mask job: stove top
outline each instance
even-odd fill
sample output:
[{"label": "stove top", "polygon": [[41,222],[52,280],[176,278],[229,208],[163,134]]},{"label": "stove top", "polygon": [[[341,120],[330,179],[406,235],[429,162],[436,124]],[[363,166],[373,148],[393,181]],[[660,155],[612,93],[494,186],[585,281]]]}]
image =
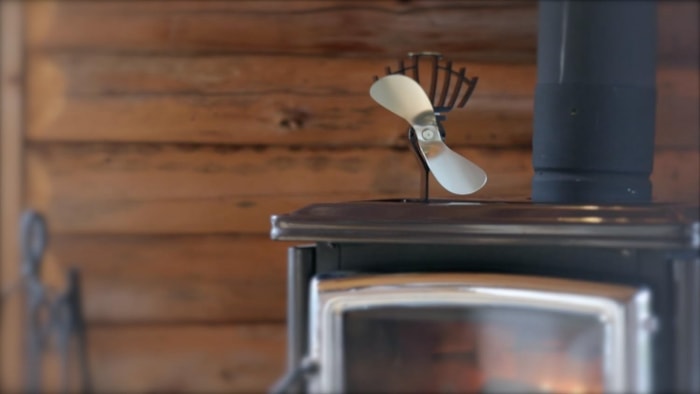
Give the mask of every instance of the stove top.
[{"label": "stove top", "polygon": [[661,204],[619,205],[561,205],[524,202],[505,202],[430,200],[405,200],[382,200],[313,204],[292,213],[272,216],[271,237],[276,240],[331,242],[350,242],[468,244],[500,243],[517,244],[557,243],[593,246],[660,248],[679,247],[700,248],[700,225],[697,206]]}]

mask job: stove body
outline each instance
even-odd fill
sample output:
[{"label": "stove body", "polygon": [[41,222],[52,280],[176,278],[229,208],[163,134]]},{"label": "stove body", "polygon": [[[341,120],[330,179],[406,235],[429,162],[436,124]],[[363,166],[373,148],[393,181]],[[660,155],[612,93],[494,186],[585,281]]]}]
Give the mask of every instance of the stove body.
[{"label": "stove body", "polygon": [[[321,204],[273,218],[273,239],[310,241],[314,244],[289,250],[288,317],[288,366],[292,371],[307,357],[318,364],[318,372],[309,379],[306,388],[317,392],[354,391],[380,388],[390,391],[425,389],[432,391],[568,391],[697,391],[700,387],[700,262],[698,255],[700,240],[696,207],[648,205],[634,206],[558,205],[522,203],[377,201],[340,204]],[[559,365],[526,374],[536,380],[523,380],[519,373],[529,362]],[[577,341],[589,360],[569,367],[561,363],[582,356],[570,352]],[[384,380],[352,367],[375,364]],[[430,348],[410,350],[411,345],[424,342],[433,337]],[[425,379],[408,385],[407,376],[423,375]],[[492,345],[511,341],[526,345],[505,347]],[[380,350],[389,337],[395,340],[390,349]],[[539,343],[532,335],[539,332],[549,333]],[[513,363],[509,373],[503,372],[502,363]],[[463,358],[447,364],[439,360],[450,358]],[[567,382],[556,378],[568,374]],[[442,386],[424,386],[440,381]],[[464,339],[465,332],[478,330]]]}]

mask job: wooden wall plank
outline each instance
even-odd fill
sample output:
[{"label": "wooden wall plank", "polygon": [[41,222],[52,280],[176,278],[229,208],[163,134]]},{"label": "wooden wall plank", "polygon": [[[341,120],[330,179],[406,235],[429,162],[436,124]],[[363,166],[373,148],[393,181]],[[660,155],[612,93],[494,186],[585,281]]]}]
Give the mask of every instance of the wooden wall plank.
[{"label": "wooden wall plank", "polygon": [[[156,199],[173,200],[195,198],[210,200],[231,197],[244,197],[249,198],[264,196],[359,193],[368,191],[401,192],[415,184],[399,177],[411,170],[414,158],[408,151],[385,149],[292,150],[283,148],[234,148],[222,146],[190,145],[178,145],[50,144],[31,145],[28,155],[30,165],[38,164],[52,180],[49,185],[51,194],[94,199]],[[493,161],[474,151],[482,160]]]},{"label": "wooden wall plank", "polygon": [[[28,197],[32,204],[48,211],[53,231],[87,233],[95,231],[154,233],[197,233],[216,232],[267,233],[269,229],[269,214],[288,211],[313,202],[396,197],[416,197],[419,189],[419,171],[413,154],[406,150],[380,149],[322,150],[292,150],[277,148],[261,150],[198,146],[194,147],[88,144],[32,145],[28,155],[29,180]],[[473,198],[499,197],[504,198],[526,197],[531,174],[530,155],[526,150],[490,150],[458,149],[462,153],[481,166],[490,174],[490,183]],[[435,186],[436,197],[449,195]]]},{"label": "wooden wall plank", "polygon": [[[29,25],[29,44],[31,48],[108,52],[136,52],[159,53],[177,52],[216,53],[253,53],[276,54],[282,53],[335,55],[341,52],[345,57],[357,54],[400,56],[410,51],[423,50],[437,50],[466,58],[534,62],[536,3],[513,1],[435,1],[423,0],[410,2],[388,1],[294,1],[219,2],[215,1],[184,2],[156,1],[135,3],[130,1],[37,3],[33,5],[31,17],[38,22]],[[438,23],[440,28],[439,35],[435,30]]]},{"label": "wooden wall plank", "polygon": [[[396,65],[396,59],[334,59],[262,56],[189,58],[181,57],[79,56],[34,56],[30,69],[30,93],[33,98],[30,108],[29,137],[35,140],[112,141],[175,141],[250,144],[321,145],[406,145],[406,126],[404,121],[392,115],[372,101],[368,93],[374,74],[382,72],[385,65]],[[534,84],[534,66],[515,67],[478,63],[469,66],[470,75],[480,75],[481,81],[467,109],[451,112],[446,124],[449,128],[452,143],[474,146],[528,146],[530,142],[532,95]]]},{"label": "wooden wall plank", "polygon": [[111,234],[184,234],[229,233],[263,234],[269,232],[269,218],[271,214],[288,212],[318,201],[337,202],[351,200],[361,200],[379,197],[392,197],[384,194],[378,195],[364,194],[328,195],[319,194],[302,196],[270,196],[239,198],[229,198],[210,200],[203,199],[161,200],[144,201],[134,200],[68,200],[70,197],[44,205],[34,203],[50,214],[52,231],[74,234],[92,234],[97,232]]},{"label": "wooden wall plank", "polygon": [[[395,65],[395,59],[328,59],[315,57],[225,56],[190,57],[171,56],[56,54],[32,56],[29,69],[30,98],[28,134],[32,140],[43,141],[197,142],[239,144],[308,145],[353,145],[406,146],[405,123],[378,106],[368,95],[371,77],[388,65]],[[452,111],[446,123],[452,145],[496,147],[529,147],[532,134],[532,113],[536,71],[534,65],[514,65],[476,63],[467,65],[470,75],[479,76],[480,82],[466,109]],[[698,146],[699,93],[697,68],[669,67],[658,70],[657,145],[663,147]]]},{"label": "wooden wall plank", "polygon": [[91,326],[88,330],[93,379],[96,393],[243,393],[265,392],[283,372],[285,337],[283,325],[219,325],[213,326],[185,325],[168,327],[156,326],[119,326],[115,327]]},{"label": "wooden wall plank", "polygon": [[272,241],[266,236],[210,235],[170,235],[134,236],[93,235],[89,236],[58,236],[52,239],[48,263],[65,269],[71,266],[79,268],[83,279],[84,311],[89,322],[102,324],[157,323],[161,324],[191,322],[209,323],[220,322],[285,322],[286,277],[286,250],[292,243]]},{"label": "wooden wall plank", "polygon": [[23,203],[23,167],[24,107],[25,93],[24,89],[23,22],[24,5],[20,2],[0,2],[0,392],[18,392],[22,390],[22,378],[24,369],[22,363],[24,334],[23,313],[24,309],[23,300],[13,288],[17,288],[17,282],[21,277],[18,225]]},{"label": "wooden wall plank", "polygon": [[[225,143],[253,145],[370,146],[405,146],[407,123],[373,102],[369,96],[309,96],[282,94],[265,95],[130,97],[100,97],[65,99],[52,103],[45,110],[31,109],[36,115],[31,118],[30,137],[34,140],[73,141],[186,142]],[[518,98],[499,100],[487,98],[475,98],[467,110],[451,113],[445,125],[451,142],[457,145],[482,146],[529,146],[531,130],[531,100]]]},{"label": "wooden wall plank", "polygon": [[[384,75],[386,65],[397,70],[398,58],[390,57],[369,57],[353,58],[310,56],[218,55],[196,56],[175,55],[103,54],[60,52],[33,52],[30,68],[30,78],[36,82],[35,91],[50,85],[62,84],[64,95],[71,96],[173,94],[264,94],[286,92],[308,95],[354,95],[367,96],[374,75]],[[486,96],[517,95],[531,95],[535,82],[535,64],[509,64],[459,61],[455,60],[453,66],[457,70],[461,67],[467,67],[468,76],[477,75],[481,78],[476,91]],[[452,59],[451,54],[445,53],[445,59]],[[430,66],[427,60],[420,68]]]},{"label": "wooden wall plank", "polygon": [[[381,1],[368,2],[335,0],[331,1],[286,1],[227,2],[213,1],[152,1],[135,3],[128,1],[71,2],[33,2],[30,9],[29,44],[31,48],[110,52],[185,52],[208,53],[225,52],[326,54],[350,56],[358,54],[401,56],[410,50],[439,50],[460,58],[502,61],[518,61],[534,63],[536,48],[537,14],[535,2],[474,0],[457,2],[447,0]],[[659,45],[661,63],[698,65],[698,3],[682,1],[666,1],[659,4]],[[435,21],[440,21],[440,34],[435,33]]]}]

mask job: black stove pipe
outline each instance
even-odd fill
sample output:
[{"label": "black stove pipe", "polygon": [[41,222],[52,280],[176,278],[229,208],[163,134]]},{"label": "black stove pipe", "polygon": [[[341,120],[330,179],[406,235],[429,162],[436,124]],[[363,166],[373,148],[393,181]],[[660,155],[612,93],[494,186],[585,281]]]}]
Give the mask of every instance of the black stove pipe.
[{"label": "black stove pipe", "polygon": [[609,203],[642,203],[651,201],[651,183],[649,179],[653,162],[655,115],[656,39],[656,1],[624,1],[540,1],[537,61],[537,83],[535,95],[533,147],[533,162],[535,173],[532,183],[532,200],[536,202],[586,204]]}]

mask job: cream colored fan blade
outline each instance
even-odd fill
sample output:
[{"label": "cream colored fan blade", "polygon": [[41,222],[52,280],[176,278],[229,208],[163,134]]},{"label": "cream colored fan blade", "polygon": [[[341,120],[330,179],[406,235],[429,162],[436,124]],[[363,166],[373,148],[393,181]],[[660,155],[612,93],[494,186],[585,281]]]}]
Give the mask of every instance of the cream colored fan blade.
[{"label": "cream colored fan blade", "polygon": [[438,182],[447,190],[455,194],[464,195],[474,193],[483,187],[487,180],[487,175],[482,169],[472,162],[452,150],[444,143],[436,126],[431,125],[427,126],[413,125],[417,135],[419,146],[428,166]]},{"label": "cream colored fan blade", "polygon": [[434,118],[433,107],[429,99],[420,85],[412,79],[404,75],[389,75],[379,79],[370,87],[370,96],[378,103],[385,108],[406,120],[409,124],[414,124],[416,119],[421,117],[421,115]]},{"label": "cream colored fan blade", "polygon": [[370,89],[370,96],[382,106],[410,123],[416,134],[421,152],[430,170],[441,185],[447,190],[453,193],[462,195],[474,193],[486,184],[487,176],[482,169],[470,161],[450,149],[444,142],[441,137],[437,126],[437,122],[431,102],[420,85],[410,77],[397,74],[383,77],[376,81]]}]

